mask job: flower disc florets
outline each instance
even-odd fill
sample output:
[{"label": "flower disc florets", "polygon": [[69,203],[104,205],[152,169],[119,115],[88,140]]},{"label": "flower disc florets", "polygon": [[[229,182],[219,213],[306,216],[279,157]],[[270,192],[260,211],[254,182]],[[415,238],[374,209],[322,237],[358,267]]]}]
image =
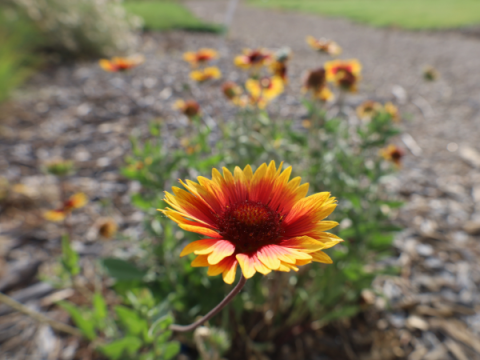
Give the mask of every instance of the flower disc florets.
[{"label": "flower disc florets", "polygon": [[246,252],[258,250],[262,245],[276,243],[281,237],[284,231],[281,225],[283,217],[281,214],[273,210],[268,206],[260,202],[254,202],[246,199],[244,202],[226,206],[223,213],[218,216],[217,224],[220,234],[224,239],[229,240],[237,247],[240,252]]}]

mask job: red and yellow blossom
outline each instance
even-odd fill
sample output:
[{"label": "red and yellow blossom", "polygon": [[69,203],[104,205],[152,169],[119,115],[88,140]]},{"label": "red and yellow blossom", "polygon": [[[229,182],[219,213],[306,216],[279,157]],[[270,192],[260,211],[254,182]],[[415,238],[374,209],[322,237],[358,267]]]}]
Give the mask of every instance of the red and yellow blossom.
[{"label": "red and yellow blossom", "polygon": [[400,114],[398,108],[391,102],[387,102],[384,106],[384,111],[390,115],[392,120],[395,122],[399,122],[400,120]]},{"label": "red and yellow blossom", "polygon": [[110,60],[106,59],[101,59],[99,62],[100,67],[104,70],[110,72],[117,72],[126,71],[131,69],[139,65],[144,62],[144,58],[141,54],[127,58],[123,57],[114,57]]},{"label": "red and yellow blossom", "polygon": [[334,83],[342,89],[346,91],[353,92],[357,92],[357,85],[361,77],[360,75],[362,67],[359,61],[355,59],[350,60],[336,60],[330,61],[325,63],[326,77],[327,81]]},{"label": "red and yellow blossom", "polygon": [[287,70],[288,70],[286,62],[276,61],[275,61],[270,64],[270,70],[274,75],[282,80],[284,84],[287,84],[288,82]]},{"label": "red and yellow blossom", "polygon": [[198,256],[192,262],[192,267],[208,267],[208,275],[213,276],[222,274],[225,282],[229,284],[234,282],[237,265],[239,265],[245,278],[251,278],[256,272],[267,274],[274,270],[287,272],[291,270],[297,271],[298,267],[312,262],[333,263],[328,255],[321,251],[337,245],[342,239],[325,231],[337,226],[337,222],[324,220],[336,208],[336,202],[327,191],[307,197],[308,184],[299,185],[301,181],[299,177],[289,180],[292,171],[291,166],[282,172],[282,163],[278,170],[273,161],[269,165],[263,164],[254,173],[249,164],[243,169],[236,167],[233,174],[227,169],[223,167],[223,175],[214,168],[212,172],[212,180],[198,176],[198,183],[189,180],[181,181],[186,190],[173,187],[173,195],[166,192],[165,201],[172,207],[161,211],[185,230],[197,233],[208,237],[188,244],[181,253],[182,257],[193,253]]},{"label": "red and yellow blossom", "polygon": [[68,199],[64,202],[60,208],[54,210],[46,211],[44,214],[44,218],[50,221],[61,221],[65,219],[67,215],[71,213],[72,210],[82,208],[87,204],[88,200],[87,196],[83,193],[77,193],[73,195]]},{"label": "red and yellow blossom", "polygon": [[335,56],[341,54],[342,50],[340,46],[335,42],[331,40],[323,39],[325,38],[317,39],[312,36],[307,36],[306,41],[311,48],[315,50],[329,54]]},{"label": "red and yellow blossom", "polygon": [[186,62],[190,63],[193,67],[197,67],[199,64],[203,64],[215,59],[218,58],[218,53],[216,50],[208,48],[203,48],[195,52],[186,52],[183,54],[183,58]]},{"label": "red and yellow blossom", "polygon": [[372,100],[369,100],[365,101],[360,105],[356,108],[356,113],[359,119],[366,120],[370,120],[375,117],[378,113],[382,111],[382,105],[379,103]]},{"label": "red and yellow blossom", "polygon": [[386,160],[393,162],[397,167],[401,167],[401,161],[404,155],[404,150],[392,144],[391,144],[386,147],[387,148],[380,149],[380,155]]},{"label": "red and yellow blossom", "polygon": [[209,80],[220,79],[222,75],[220,69],[217,67],[208,67],[204,69],[192,71],[190,74],[190,78],[195,81],[199,82],[203,82]]},{"label": "red and yellow blossom", "polygon": [[234,64],[239,67],[243,69],[259,68],[265,65],[267,65],[271,62],[273,57],[271,53],[265,49],[260,48],[255,50],[245,49],[242,55],[236,56],[234,60]]},{"label": "red and yellow blossom", "polygon": [[282,79],[276,76],[271,77],[264,77],[259,79],[255,79],[251,78],[246,81],[245,87],[250,94],[253,98],[257,98],[261,97],[267,101],[271,101],[278,96],[284,91],[284,87]]},{"label": "red and yellow blossom", "polygon": [[174,103],[173,108],[178,110],[180,111],[186,116],[190,119],[191,119],[199,115],[200,115],[200,105],[194,100],[189,100],[185,101],[180,99]]},{"label": "red and yellow blossom", "polygon": [[302,90],[304,92],[310,92],[314,99],[318,99],[325,102],[330,101],[334,99],[334,95],[326,85],[326,72],[324,68],[317,68],[319,69],[309,71],[304,78]]}]

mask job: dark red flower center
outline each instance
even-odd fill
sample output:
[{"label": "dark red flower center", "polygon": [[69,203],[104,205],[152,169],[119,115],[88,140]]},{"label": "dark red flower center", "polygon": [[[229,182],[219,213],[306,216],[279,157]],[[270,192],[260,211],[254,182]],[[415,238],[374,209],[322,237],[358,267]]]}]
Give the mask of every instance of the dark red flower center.
[{"label": "dark red flower center", "polygon": [[391,156],[394,161],[396,161],[400,160],[403,156],[403,154],[400,150],[396,149],[393,152],[392,150]]},{"label": "dark red flower center", "polygon": [[321,88],[325,85],[326,78],[326,74],[324,68],[320,68],[309,72],[308,77],[307,77],[305,86],[309,89],[317,90]]},{"label": "dark red flower center", "polygon": [[266,60],[267,56],[259,51],[254,51],[248,55],[249,62],[253,64],[256,64],[262,62],[265,58]]},{"label": "dark red flower center", "polygon": [[208,54],[197,54],[197,61],[200,62],[205,62],[211,59],[211,56]]},{"label": "dark red flower center", "polygon": [[356,83],[357,79],[355,75],[351,72],[350,67],[345,67],[341,69],[339,69],[335,72],[337,77],[337,80],[340,86],[347,89],[351,87]]},{"label": "dark red flower center", "polygon": [[276,243],[280,239],[284,232],[282,225],[283,216],[266,205],[260,202],[255,202],[248,200],[243,202],[226,206],[222,214],[217,217],[217,228],[224,239],[231,241],[240,252],[249,252],[254,251],[262,246]]}]

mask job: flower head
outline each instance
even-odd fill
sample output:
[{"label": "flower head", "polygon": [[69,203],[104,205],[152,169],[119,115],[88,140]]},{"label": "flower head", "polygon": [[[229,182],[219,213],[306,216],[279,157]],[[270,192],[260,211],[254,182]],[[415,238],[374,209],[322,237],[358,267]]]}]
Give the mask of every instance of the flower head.
[{"label": "flower head", "polygon": [[384,111],[390,115],[392,120],[395,122],[399,122],[400,120],[400,114],[398,108],[391,102],[387,102],[384,106]]},{"label": "flower head", "polygon": [[336,208],[336,202],[327,191],[307,197],[308,184],[300,185],[301,178],[289,179],[292,169],[288,168],[283,171],[272,161],[269,165],[263,164],[254,173],[249,165],[242,170],[237,166],[233,174],[227,169],[223,168],[223,177],[217,169],[212,170],[212,180],[198,176],[198,183],[189,180],[181,182],[187,191],[176,187],[172,188],[174,195],[166,192],[165,200],[173,209],[168,208],[161,211],[185,230],[197,233],[208,237],[188,244],[179,255],[183,256],[193,253],[198,256],[192,262],[193,267],[208,267],[208,275],[213,276],[222,274],[225,282],[229,284],[234,282],[237,265],[239,264],[245,278],[250,278],[257,272],[267,274],[273,270],[282,271],[298,270],[298,266],[313,262],[329,263],[333,261],[321,250],[330,248],[343,240],[325,231],[336,226],[336,222],[323,220]]},{"label": "flower head", "polygon": [[323,39],[325,38],[317,39],[312,36],[307,36],[306,41],[311,48],[318,51],[326,53],[330,55],[335,55],[333,56],[339,55],[342,51],[341,47],[335,42],[331,40]]},{"label": "flower head", "polygon": [[309,71],[305,76],[302,90],[305,92],[310,92],[313,96],[315,98],[325,102],[333,100],[334,96],[332,92],[328,88],[326,84],[326,72],[324,68],[317,68],[319,69]]},{"label": "flower head", "polygon": [[193,67],[197,67],[199,64],[203,64],[212,60],[218,58],[218,53],[216,50],[208,48],[203,48],[195,52],[187,52],[183,54],[183,58],[186,62],[190,63]]},{"label": "flower head", "polygon": [[284,84],[288,83],[287,70],[288,70],[286,62],[275,61],[270,64],[270,69],[271,71],[274,75],[282,80]]},{"label": "flower head", "polygon": [[392,144],[391,144],[387,146],[387,147],[380,150],[380,155],[386,160],[393,162],[397,167],[401,167],[401,159],[402,159],[404,155],[404,151],[400,148]]},{"label": "flower head", "polygon": [[186,116],[190,119],[199,115],[200,113],[200,105],[194,100],[189,100],[185,101],[180,99],[178,100],[177,100],[173,106],[173,108],[179,110]]},{"label": "flower head", "polygon": [[221,72],[218,67],[208,67],[204,69],[192,71],[190,74],[190,78],[195,81],[199,82],[203,82],[209,80],[216,79],[220,79],[222,75]]},{"label": "flower head", "polygon": [[258,68],[268,64],[272,59],[272,54],[268,51],[261,48],[253,50],[247,49],[243,50],[243,55],[236,56],[234,60],[235,65],[243,69]]},{"label": "flower head", "polygon": [[100,67],[104,70],[110,72],[117,72],[126,71],[131,69],[139,65],[144,62],[144,58],[141,54],[127,58],[123,57],[114,57],[110,60],[106,59],[101,59],[99,62]]},{"label": "flower head", "polygon": [[231,81],[226,81],[222,86],[222,91],[223,93],[227,99],[232,100],[242,95],[243,91],[241,87],[237,84],[236,83]]},{"label": "flower head", "polygon": [[44,218],[50,221],[63,221],[66,217],[72,210],[82,208],[87,204],[88,200],[87,196],[83,193],[76,193],[63,203],[62,206],[57,209],[44,212]]},{"label": "flower head", "polygon": [[245,86],[248,92],[255,98],[262,97],[267,101],[271,101],[282,93],[284,89],[284,87],[282,79],[276,76],[271,77],[264,77],[259,79],[255,79],[251,78],[246,81]]},{"label": "flower head", "polygon": [[351,60],[335,60],[325,63],[326,76],[327,80],[334,83],[342,89],[346,91],[353,92],[357,92],[357,85],[360,79],[361,68],[361,64],[355,59]]},{"label": "flower head", "polygon": [[108,219],[104,219],[99,223],[98,228],[98,234],[102,237],[106,239],[109,239],[113,237],[116,233],[118,229],[118,225],[117,224],[113,219],[109,218]]},{"label": "flower head", "polygon": [[379,103],[372,100],[368,100],[359,105],[356,109],[357,117],[363,120],[370,120],[376,116],[382,109],[382,105]]}]

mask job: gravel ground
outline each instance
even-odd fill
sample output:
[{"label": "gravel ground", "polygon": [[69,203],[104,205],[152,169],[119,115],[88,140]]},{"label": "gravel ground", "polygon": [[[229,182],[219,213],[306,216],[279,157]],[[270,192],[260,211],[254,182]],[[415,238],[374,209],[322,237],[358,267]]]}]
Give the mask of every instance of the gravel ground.
[{"label": "gravel ground", "polygon": [[[79,172],[66,181],[67,191],[85,191],[92,200],[85,211],[72,218],[74,246],[85,256],[139,251],[131,242],[127,250],[123,241],[98,242],[97,227],[99,217],[115,217],[125,235],[133,239],[140,235],[142,214],[129,206],[129,195],[139,187],[119,176],[118,171],[130,149],[129,134],[147,135],[150,119],[162,119],[170,133],[188,123],[171,109],[174,100],[185,96],[184,84],[188,83],[188,66],[181,61],[181,52],[206,46],[220,48],[223,55],[218,64],[229,79],[236,80],[242,76],[231,64],[232,56],[245,47],[291,48],[294,53],[291,69],[291,87],[272,109],[276,114],[298,118],[303,113],[298,96],[301,75],[307,69],[317,67],[326,59],[311,51],[304,42],[307,35],[332,38],[344,48],[343,58],[357,57],[365,65],[360,93],[348,100],[353,106],[368,98],[397,101],[404,116],[404,129],[407,135],[397,140],[409,149],[403,169],[390,186],[405,197],[407,204],[397,218],[406,229],[395,241],[398,256],[387,261],[401,267],[401,277],[377,278],[373,287],[384,294],[389,304],[374,292],[365,292],[364,300],[371,307],[361,318],[341,325],[349,333],[341,334],[342,351],[331,356],[329,329],[320,329],[316,333],[299,335],[301,346],[296,338],[277,351],[276,358],[304,360],[309,352],[312,359],[407,359],[411,360],[480,359],[480,268],[478,264],[480,224],[480,98],[480,39],[457,32],[408,32],[392,29],[373,29],[342,20],[240,6],[236,14],[227,40],[211,35],[179,32],[145,35],[140,51],[146,55],[146,63],[125,76],[103,73],[94,62],[48,69],[34,77],[0,113],[0,173],[12,184],[27,185],[9,192],[0,212],[0,289],[60,320],[66,321],[44,297],[55,291],[35,284],[38,268],[46,266],[59,247],[60,227],[42,221],[41,211],[55,205],[59,195],[56,180],[41,173],[41,165],[49,159],[60,156],[76,160]],[[28,319],[0,308],[0,350],[12,359],[37,359],[40,352],[51,358],[71,359],[80,343],[56,335],[43,326],[38,328]],[[224,102],[215,83],[206,87],[190,86],[190,95],[199,100],[206,113],[215,118],[228,118],[233,109]],[[225,10],[224,3],[196,1],[188,4],[202,18],[222,22]],[[422,80],[422,67],[432,64],[442,76],[435,83]]]}]

